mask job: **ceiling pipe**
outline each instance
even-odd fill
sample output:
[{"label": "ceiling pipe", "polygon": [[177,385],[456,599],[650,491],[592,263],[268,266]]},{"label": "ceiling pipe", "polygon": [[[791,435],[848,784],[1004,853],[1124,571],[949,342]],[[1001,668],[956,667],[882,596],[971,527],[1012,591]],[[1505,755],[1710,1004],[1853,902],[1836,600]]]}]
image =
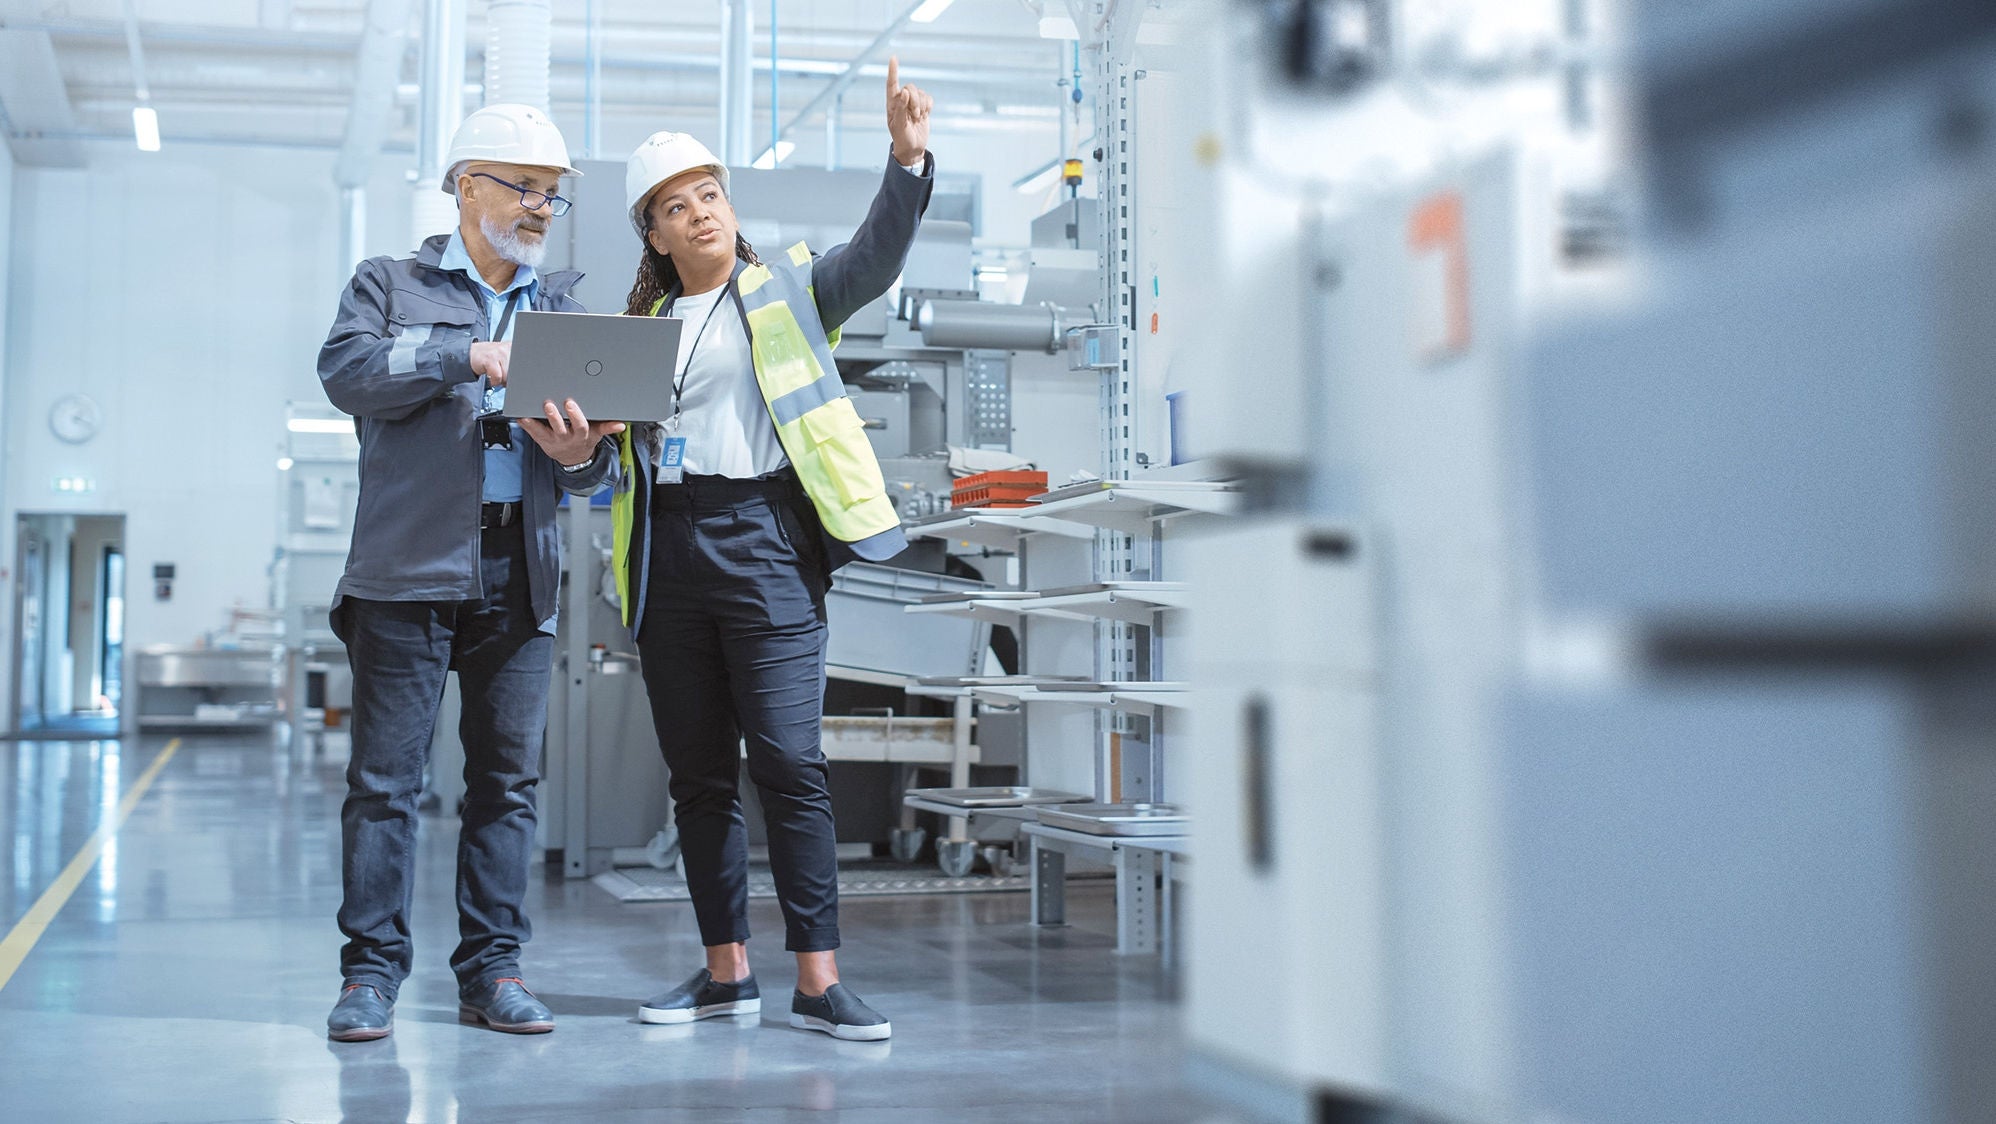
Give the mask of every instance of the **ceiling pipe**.
[{"label": "ceiling pipe", "polygon": [[[362,37],[361,32],[293,30],[279,33],[254,29],[142,21],[139,29],[152,47],[203,46],[255,51],[267,55],[280,50],[351,57]],[[687,52],[689,48],[720,39],[710,26],[682,28],[645,27],[617,29],[614,42],[627,53],[605,58],[606,65],[643,66],[649,59],[670,56],[689,66],[714,71],[720,66],[715,52]],[[1031,36],[922,33],[920,43],[925,55],[944,55],[953,52],[988,58],[995,49],[1017,51],[1024,69],[1025,57],[1041,49],[1044,41]],[[787,32],[793,54],[784,60],[787,73],[798,73],[800,68],[840,61],[810,58],[808,50],[845,53],[870,41],[864,32],[795,28]],[[9,29],[45,32],[67,45],[91,41],[123,42],[126,34],[122,20],[27,20],[8,20]],[[555,61],[572,65],[582,56],[587,36],[586,24],[554,22],[551,39]],[[767,65],[765,60],[751,59],[758,71]]]},{"label": "ceiling pipe", "polygon": [[885,48],[904,27],[927,0],[919,0],[907,8],[881,32],[846,65],[845,69],[773,135],[771,143],[772,148],[800,124],[831,103],[837,101],[858,76],[862,68]]},{"label": "ceiling pipe", "polygon": [[584,149],[588,159],[600,158],[602,145],[601,136],[602,104],[601,0],[586,0],[586,26],[584,51]]},{"label": "ceiling pipe", "polygon": [[412,193],[411,234],[418,240],[453,229],[457,221],[454,199],[440,191],[448,145],[463,115],[463,92],[465,49],[465,0],[425,0],[423,36],[420,47],[419,79],[421,98],[418,116],[416,175]]},{"label": "ceiling pipe", "polygon": [[489,0],[486,19],[485,78],[485,104],[512,103],[529,105],[547,114],[551,106],[549,93],[551,14],[549,0]]},{"label": "ceiling pipe", "polygon": [[362,189],[371,177],[373,163],[387,135],[405,51],[412,0],[368,0],[367,25],[356,54],[352,92],[341,149],[334,165],[334,181],[343,189]]},{"label": "ceiling pipe", "polygon": [[730,166],[744,166],[750,161],[753,59],[752,42],[752,17],[748,0],[722,0],[722,48],[720,62],[720,93],[719,108],[721,161]]}]

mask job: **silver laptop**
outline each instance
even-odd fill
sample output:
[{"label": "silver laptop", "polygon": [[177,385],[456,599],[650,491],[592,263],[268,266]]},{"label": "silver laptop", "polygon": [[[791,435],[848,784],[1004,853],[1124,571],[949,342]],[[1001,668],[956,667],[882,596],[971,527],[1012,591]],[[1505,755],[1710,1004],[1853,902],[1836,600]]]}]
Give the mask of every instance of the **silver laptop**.
[{"label": "silver laptop", "polygon": [[572,396],[589,421],[665,421],[672,413],[672,375],[676,365],[683,320],[676,318],[529,311],[519,313],[513,332],[504,413],[511,418],[545,418],[543,402],[550,400],[560,404]]}]

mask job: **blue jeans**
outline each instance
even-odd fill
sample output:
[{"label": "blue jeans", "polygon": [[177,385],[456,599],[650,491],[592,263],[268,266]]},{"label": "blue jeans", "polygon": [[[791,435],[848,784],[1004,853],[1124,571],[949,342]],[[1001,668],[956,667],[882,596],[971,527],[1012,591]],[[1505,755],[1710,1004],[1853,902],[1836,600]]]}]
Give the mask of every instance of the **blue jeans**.
[{"label": "blue jeans", "polygon": [[818,519],[792,476],[767,480],[725,480],[703,476],[654,489],[650,582],[638,646],[661,750],[668,767],[687,880],[703,945],[747,941],[747,836],[738,789],[744,741],[749,776],[758,789],[766,821],[770,861],[786,926],[786,949],[798,953],[839,948],[835,828],[821,737],[825,676],[827,578],[817,549]]},{"label": "blue jeans", "polygon": [[525,538],[517,524],[482,532],[482,600],[473,601],[380,601],[346,598],[335,612],[334,628],[346,644],[353,677],[352,752],[342,813],[344,895],[337,922],[347,940],[340,957],[345,984],[371,984],[392,1000],[413,966],[410,914],[418,820],[416,807],[447,670],[459,673],[466,790],[458,847],[456,892],[461,940],[450,961],[464,993],[518,973],[519,950],[531,933],[524,906],[536,829],[535,799],[551,678],[553,638],[539,631],[529,605]]}]

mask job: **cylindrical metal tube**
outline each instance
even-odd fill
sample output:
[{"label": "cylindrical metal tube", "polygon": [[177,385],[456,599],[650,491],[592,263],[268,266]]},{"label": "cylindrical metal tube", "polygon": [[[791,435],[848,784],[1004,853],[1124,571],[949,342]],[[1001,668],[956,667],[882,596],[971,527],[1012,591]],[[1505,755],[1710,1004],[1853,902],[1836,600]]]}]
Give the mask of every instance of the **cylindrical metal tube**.
[{"label": "cylindrical metal tube", "polygon": [[490,0],[487,11],[487,41],[485,59],[485,104],[512,103],[526,104],[547,113],[549,109],[551,10],[549,0]]},{"label": "cylindrical metal tube", "polygon": [[453,134],[463,115],[465,0],[425,0],[424,31],[420,49],[420,103],[417,154],[417,178],[435,190],[445,170],[442,166]]},{"label": "cylindrical metal tube", "polygon": [[413,184],[410,232],[415,243],[457,226],[456,199],[441,192],[449,143],[463,115],[465,0],[426,0],[420,71],[421,104],[418,121],[417,176]]},{"label": "cylindrical metal tube", "polygon": [[355,266],[366,257],[366,208],[367,190],[365,186],[351,186],[341,188],[341,225],[340,246],[341,276],[350,276]]},{"label": "cylindrical metal tube", "polygon": [[720,159],[731,167],[747,166],[751,161],[752,95],[752,49],[753,19],[747,0],[722,0],[722,49],[720,75]]},{"label": "cylindrical metal tube", "polygon": [[967,300],[928,300],[917,311],[916,326],[926,345],[937,347],[1058,353],[1062,342],[1061,310],[1052,304],[1028,305],[1005,305]]}]

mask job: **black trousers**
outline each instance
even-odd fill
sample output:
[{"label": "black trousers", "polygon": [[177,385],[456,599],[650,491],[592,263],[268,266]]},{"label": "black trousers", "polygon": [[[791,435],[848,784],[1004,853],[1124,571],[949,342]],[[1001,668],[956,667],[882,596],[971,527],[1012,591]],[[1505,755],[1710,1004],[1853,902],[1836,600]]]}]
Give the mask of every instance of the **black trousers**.
[{"label": "black trousers", "polygon": [[638,647],[659,742],[667,766],[689,886],[704,946],[747,940],[747,835],[738,790],[742,742],[765,815],[772,868],[786,925],[786,950],[828,951],[839,947],[834,822],[820,737],[824,689],[827,584],[818,550],[816,517],[794,479],[786,475],[760,481],[691,476],[684,484],[654,487],[650,570]]}]

